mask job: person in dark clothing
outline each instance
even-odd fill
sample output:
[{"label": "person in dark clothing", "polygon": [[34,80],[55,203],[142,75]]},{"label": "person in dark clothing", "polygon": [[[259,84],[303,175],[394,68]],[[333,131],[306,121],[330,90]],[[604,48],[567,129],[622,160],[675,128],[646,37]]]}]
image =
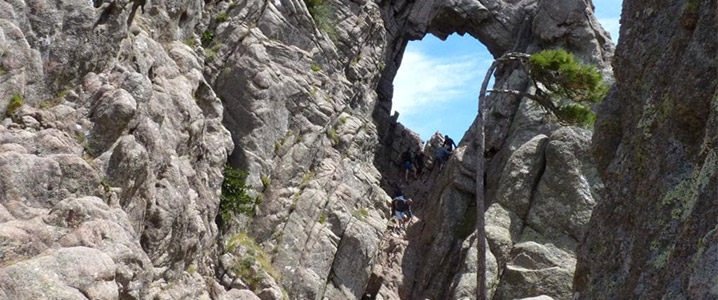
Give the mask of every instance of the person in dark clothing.
[{"label": "person in dark clothing", "polygon": [[414,176],[416,179],[416,171],[413,166],[413,156],[411,150],[407,148],[407,149],[401,156],[401,160],[403,165],[405,169],[405,181],[408,182],[408,175],[410,170],[414,172]]},{"label": "person in dark clothing", "polygon": [[405,230],[412,219],[410,206],[413,200],[409,199],[405,199],[403,195],[393,199],[391,207],[391,214],[398,220],[400,230]]},{"label": "person in dark clothing", "polygon": [[422,149],[418,149],[414,157],[416,168],[416,174],[420,176],[422,173],[424,166],[425,161],[425,157],[424,153]]},{"label": "person in dark clothing", "polygon": [[444,140],[444,142],[442,146],[447,148],[448,152],[452,152],[454,148],[457,148],[457,146],[454,141],[455,140],[451,139],[448,135],[445,135]]},{"label": "person in dark clothing", "polygon": [[402,190],[400,185],[395,183],[390,183],[394,189],[394,193],[392,198],[404,197],[404,194]]}]

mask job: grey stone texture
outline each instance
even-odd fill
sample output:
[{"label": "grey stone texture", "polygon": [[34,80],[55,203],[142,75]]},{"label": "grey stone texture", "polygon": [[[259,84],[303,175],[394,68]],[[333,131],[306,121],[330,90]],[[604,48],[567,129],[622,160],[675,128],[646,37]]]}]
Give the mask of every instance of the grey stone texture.
[{"label": "grey stone texture", "polygon": [[[472,34],[496,56],[509,51],[534,51],[561,46],[610,75],[613,46],[594,18],[589,0],[542,1],[328,1],[311,7],[299,0],[255,1],[152,0],[132,14],[132,5],[143,1],[17,1],[0,2],[0,215],[0,299],[360,299],[370,293],[378,299],[473,299],[477,260],[474,191],[476,159],[482,155],[487,158],[487,231],[489,284],[494,300],[545,295],[561,299],[569,294],[575,251],[601,186],[587,151],[588,131],[557,125],[523,99],[493,95],[488,99],[486,153],[476,153],[476,126],[471,127],[443,170],[433,169],[405,189],[416,201],[417,221],[402,240],[391,235],[389,185],[402,177],[395,167],[401,150],[422,147],[419,139],[390,116],[392,86],[406,43],[430,33],[443,38],[454,32]],[[260,200],[251,215],[238,215],[223,228],[216,226],[223,166],[227,163],[248,172],[249,195]],[[521,70],[500,69],[496,84],[522,89],[528,80]],[[25,104],[11,116],[6,116],[7,104],[16,93]],[[430,159],[441,141],[440,133],[424,146]],[[236,246],[241,233],[249,239]],[[696,278],[695,287],[707,284]]]},{"label": "grey stone texture", "polygon": [[718,50],[718,32],[716,28],[716,1],[670,1],[659,3],[652,1],[624,1],[620,42],[617,49],[614,65],[617,84],[609,96],[598,108],[599,113],[592,148],[606,187],[602,200],[595,209],[579,252],[574,288],[579,299],[621,298],[627,295],[636,299],[713,299],[718,297],[715,289],[716,271],[716,237],[717,213],[715,206],[718,195],[718,156],[715,147],[718,134],[718,75],[716,67],[716,54]]},{"label": "grey stone texture", "polygon": [[1,3],[0,23],[2,30],[2,78],[0,106],[4,112],[11,94],[20,94],[25,104],[8,123],[0,127],[0,283],[0,299],[165,299],[176,298],[209,299],[214,296],[212,258],[216,249],[218,193],[222,178],[221,169],[232,146],[229,133],[221,124],[222,106],[202,76],[202,57],[180,42],[183,34],[190,35],[199,15],[186,15],[184,26],[166,15],[199,5],[202,1],[157,1],[145,7],[148,12],[134,21],[132,30],[125,25],[129,12],[128,1],[11,1]]}]

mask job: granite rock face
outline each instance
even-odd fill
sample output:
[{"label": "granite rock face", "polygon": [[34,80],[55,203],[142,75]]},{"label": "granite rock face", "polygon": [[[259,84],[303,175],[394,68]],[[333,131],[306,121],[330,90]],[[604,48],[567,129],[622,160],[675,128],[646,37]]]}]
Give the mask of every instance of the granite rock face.
[{"label": "granite rock face", "polygon": [[[599,108],[599,116],[593,141],[593,149],[606,190],[589,223],[589,228],[579,252],[574,288],[581,299],[615,298],[630,295],[637,299],[712,299],[718,297],[715,290],[716,271],[716,201],[718,194],[718,155],[715,148],[718,130],[718,76],[716,62],[718,43],[716,1],[671,1],[659,3],[652,1],[625,1],[622,16],[621,39],[614,64],[617,86]],[[672,11],[668,15],[659,11]]]},{"label": "granite rock face", "polygon": [[[0,3],[0,221],[0,299],[361,299],[369,294],[379,298],[471,299],[476,277],[476,247],[474,192],[476,159],[482,155],[488,159],[487,238],[491,289],[495,300],[545,295],[563,299],[569,292],[575,249],[601,186],[587,154],[588,131],[557,126],[523,99],[491,95],[486,113],[487,153],[476,153],[475,126],[471,129],[442,171],[427,164],[427,173],[404,190],[417,200],[417,221],[403,241],[390,236],[388,187],[402,177],[395,167],[401,150],[422,146],[419,140],[390,116],[392,84],[407,42],[430,33],[442,37],[454,32],[472,34],[497,57],[508,51],[532,52],[560,46],[609,73],[612,45],[593,15],[590,0],[540,1],[327,1],[311,4],[300,0],[170,1],[107,1],[7,1]],[[248,172],[249,195],[258,203],[250,215],[239,215],[217,227],[223,167],[226,163]],[[519,70],[508,68],[499,71],[496,84],[522,89],[528,78]],[[441,140],[439,135],[424,148],[430,159]],[[17,96],[25,105],[9,110]]]},{"label": "granite rock face", "polygon": [[[198,23],[198,15],[186,16],[184,25],[163,15],[180,7],[197,7],[199,1],[155,2],[144,16],[135,20],[130,29],[126,24],[129,13],[128,1],[61,1],[13,1],[2,3],[1,23],[3,42],[1,104],[4,121],[0,133],[0,237],[2,244],[0,275],[1,299],[155,299],[176,298],[210,299],[214,282],[202,276],[211,274],[217,227],[214,221],[217,211],[221,169],[232,146],[228,133],[221,124],[222,108],[220,101],[212,92],[202,93],[208,84],[202,75],[203,58],[181,42],[182,32]],[[25,104],[14,112],[5,112],[10,95],[18,95]]]},{"label": "granite rock face", "polygon": [[[572,297],[571,283],[575,267],[575,251],[585,232],[592,209],[598,201],[602,186],[589,151],[591,132],[583,129],[563,127],[548,119],[526,99],[491,94],[484,115],[486,127],[486,225],[488,278],[487,283],[492,299],[512,299],[543,295],[563,299]],[[575,53],[580,60],[597,65],[610,79],[611,69],[612,45],[592,14],[591,4],[583,1],[566,1],[557,6],[546,1],[486,2],[482,1],[452,1],[448,2],[400,2],[395,6],[383,6],[389,41],[387,69],[378,88],[380,102],[374,113],[383,147],[378,150],[376,166],[390,178],[399,181],[404,175],[396,172],[403,146],[418,147],[419,142],[411,142],[400,124],[393,125],[389,112],[392,89],[390,83],[400,62],[404,44],[429,32],[442,37],[454,32],[472,34],[497,56],[509,51],[535,52],[546,48],[561,47]],[[406,246],[393,247],[394,242],[384,243],[385,251],[391,252],[388,261],[402,261],[401,267],[387,268],[387,263],[375,267],[374,278],[383,285],[371,289],[385,299],[395,296],[412,299],[475,299],[476,270],[475,242],[472,233],[476,216],[474,203],[476,159],[475,123],[467,132],[455,154],[441,173],[434,169],[417,183],[408,184],[406,193],[420,203],[416,205],[417,224],[406,232]],[[497,73],[496,86],[525,90],[528,78],[520,69],[504,68]],[[433,158],[434,151],[427,150],[426,155]],[[557,7],[569,8],[558,12]],[[562,21],[570,25],[562,28]]]}]

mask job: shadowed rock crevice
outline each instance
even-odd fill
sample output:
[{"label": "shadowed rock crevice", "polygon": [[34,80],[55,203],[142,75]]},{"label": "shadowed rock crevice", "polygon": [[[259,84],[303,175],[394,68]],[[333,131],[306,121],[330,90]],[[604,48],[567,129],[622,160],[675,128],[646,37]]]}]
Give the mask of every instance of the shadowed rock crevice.
[{"label": "shadowed rock crevice", "polygon": [[[528,100],[513,96],[490,95],[485,113],[487,173],[486,177],[487,199],[487,235],[490,251],[487,255],[490,294],[496,299],[512,299],[546,294],[560,299],[571,298],[571,283],[575,261],[576,238],[581,236],[601,186],[588,153],[589,131],[563,128],[550,120]],[[395,75],[407,42],[430,32],[442,38],[454,32],[469,33],[480,40],[496,55],[518,47],[523,51],[532,52],[551,47],[562,47],[575,52],[580,59],[597,65],[610,75],[609,59],[612,48],[604,32],[593,25],[597,23],[584,2],[567,3],[559,23],[545,14],[557,11],[544,1],[525,1],[516,4],[498,3],[485,4],[479,1],[462,5],[432,3],[412,4],[396,4],[400,9],[385,7],[383,20],[387,26],[389,43],[386,66],[377,90],[379,102],[372,115],[378,124],[380,140],[385,142],[378,149],[375,164],[390,182],[402,179],[399,156],[408,147],[418,147],[410,132],[395,121],[397,117],[388,115],[393,86],[389,83]],[[449,164],[454,170],[444,169],[443,179],[434,177],[413,191],[422,199],[421,222],[409,231],[397,255],[406,255],[404,269],[391,271],[375,264],[376,276],[385,279],[376,299],[392,299],[399,296],[414,298],[459,299],[463,297],[475,297],[476,259],[473,241],[464,234],[456,235],[457,225],[473,224],[465,213],[473,203],[475,156],[471,147],[475,133],[473,125],[462,140],[456,160]],[[498,70],[495,86],[523,90],[528,84],[527,78],[521,69],[510,66]],[[394,251],[396,242],[384,242],[387,251]],[[597,39],[585,44],[580,40],[601,35],[601,43]],[[446,203],[464,203],[468,205],[447,208]],[[391,255],[387,255],[382,263],[391,265]],[[545,153],[550,148],[553,153],[550,160]],[[449,281],[428,278],[455,278]],[[461,195],[459,191],[468,191],[472,194]],[[426,156],[433,157],[433,149]]]}]

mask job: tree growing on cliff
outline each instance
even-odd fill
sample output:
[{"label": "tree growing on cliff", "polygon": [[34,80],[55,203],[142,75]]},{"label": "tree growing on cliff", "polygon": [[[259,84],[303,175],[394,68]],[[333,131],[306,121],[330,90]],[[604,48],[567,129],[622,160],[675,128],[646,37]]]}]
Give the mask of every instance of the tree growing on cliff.
[{"label": "tree growing on cliff", "polygon": [[562,49],[557,50],[545,50],[531,55],[524,53],[508,53],[495,60],[489,69],[482,84],[479,101],[477,140],[479,142],[477,152],[480,157],[477,160],[476,195],[477,223],[476,221],[478,258],[477,262],[477,300],[483,300],[487,299],[486,290],[486,284],[484,204],[485,196],[484,186],[485,174],[485,139],[483,113],[485,106],[487,87],[490,79],[494,72],[500,65],[512,63],[517,64],[528,74],[531,85],[525,91],[498,89],[491,89],[487,92],[509,94],[531,99],[551,115],[563,123],[588,127],[592,127],[596,117],[591,110],[591,105],[601,101],[606,95],[608,88],[604,82],[601,74],[594,65],[582,64],[576,61],[573,55]]},{"label": "tree growing on cliff", "polygon": [[591,111],[591,106],[604,98],[608,90],[607,86],[603,81],[603,76],[595,66],[578,62],[573,55],[562,49],[555,50],[545,50],[531,55],[513,52],[496,59],[488,71],[483,83],[480,96],[482,103],[485,98],[488,82],[493,73],[500,65],[511,62],[516,62],[528,73],[531,84],[529,90],[533,90],[533,92],[497,89],[489,89],[488,92],[495,93],[511,94],[531,99],[550,114],[558,119],[562,123],[587,127],[592,127],[596,117]]}]

